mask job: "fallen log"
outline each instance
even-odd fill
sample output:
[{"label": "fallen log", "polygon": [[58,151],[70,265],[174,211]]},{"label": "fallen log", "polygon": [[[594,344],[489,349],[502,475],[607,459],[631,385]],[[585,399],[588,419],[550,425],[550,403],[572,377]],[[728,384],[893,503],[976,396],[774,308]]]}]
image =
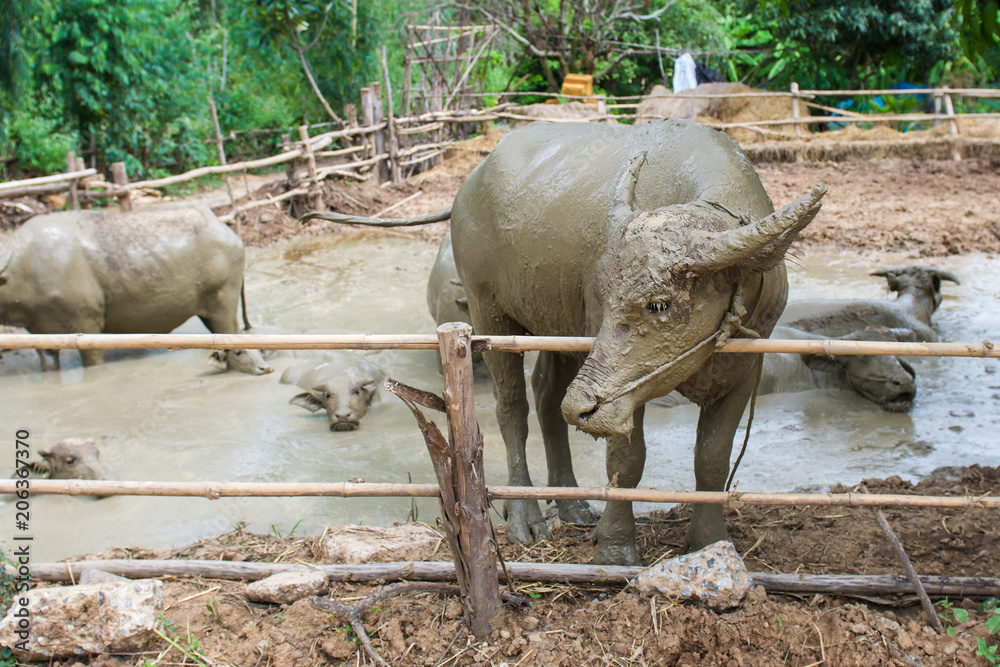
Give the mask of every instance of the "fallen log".
[{"label": "fallen log", "polygon": [[[60,563],[33,564],[30,571],[33,579],[46,582],[68,582],[78,580],[84,570],[95,569],[130,578],[155,578],[196,576],[216,579],[250,581],[285,572],[323,571],[331,581],[366,583],[397,581],[455,581],[455,565],[451,562],[414,562],[312,565],[307,564],[192,560],[95,560]],[[754,585],[761,585],[769,592],[817,593],[848,595],[912,595],[915,591],[912,584],[903,575],[818,575],[751,572]],[[506,562],[506,571],[513,581],[606,586],[624,586],[641,571],[643,567],[578,564]],[[992,597],[1000,595],[1000,579],[987,577],[961,577],[921,575],[920,580],[929,595],[955,597]],[[504,570],[497,568],[500,579],[506,581]],[[16,570],[7,565],[7,572],[16,577]]]}]

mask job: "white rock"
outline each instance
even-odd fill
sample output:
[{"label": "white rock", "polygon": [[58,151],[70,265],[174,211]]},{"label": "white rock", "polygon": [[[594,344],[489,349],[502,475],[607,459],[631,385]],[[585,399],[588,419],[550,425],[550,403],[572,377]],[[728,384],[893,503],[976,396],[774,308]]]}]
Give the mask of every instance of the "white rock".
[{"label": "white rock", "polygon": [[391,562],[396,561],[418,561],[427,560],[437,547],[441,537],[438,533],[429,527],[417,524],[406,524],[398,526],[374,527],[353,525],[332,527],[328,531],[323,546],[324,555],[330,561],[336,563]]},{"label": "white rock", "polygon": [[105,583],[38,589],[17,595],[11,608],[0,624],[0,644],[11,648],[20,660],[32,662],[85,656],[91,654],[137,652],[157,638],[156,631],[161,630],[164,601],[162,581],[148,579],[116,583]]},{"label": "white rock", "polygon": [[719,541],[697,552],[661,561],[640,572],[632,583],[641,592],[647,594],[658,593],[666,596],[698,602],[716,610],[722,610],[739,606],[752,586],[752,580],[746,567],[732,543],[725,541]]},{"label": "white rock", "polygon": [[83,585],[102,583],[123,583],[131,581],[127,578],[98,569],[90,568],[83,571],[77,583]]},{"label": "white rock", "polygon": [[327,577],[323,572],[317,571],[309,572],[293,572],[279,573],[252,583],[246,587],[246,595],[250,601],[273,604],[290,604],[304,597],[325,595],[329,590],[329,585]]}]

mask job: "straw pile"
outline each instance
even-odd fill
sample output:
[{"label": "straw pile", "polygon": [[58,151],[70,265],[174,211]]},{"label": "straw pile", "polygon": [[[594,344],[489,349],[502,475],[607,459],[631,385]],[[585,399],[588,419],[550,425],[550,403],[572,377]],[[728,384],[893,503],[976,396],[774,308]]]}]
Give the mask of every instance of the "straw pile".
[{"label": "straw pile", "polygon": [[[707,123],[747,123],[756,121],[789,119],[793,116],[791,98],[783,97],[705,98],[698,95],[764,92],[739,83],[704,83],[695,88],[674,94],[662,85],[655,86],[649,95],[638,105],[636,124],[660,118],[675,117]],[[790,135],[794,132],[793,125],[783,125],[767,126],[763,132],[740,128],[729,128],[724,130],[740,144],[758,141],[771,137],[776,133]],[[808,110],[803,106],[800,113],[807,116]]]},{"label": "straw pile", "polygon": [[[515,107],[511,109],[512,113],[521,116],[526,116],[534,120],[550,120],[554,119],[565,120],[595,121],[601,119],[605,115],[598,111],[597,104],[574,101],[563,104],[550,104],[542,103]],[[513,126],[516,128],[521,127],[532,121],[520,120]],[[603,122],[615,123],[614,119]]]}]

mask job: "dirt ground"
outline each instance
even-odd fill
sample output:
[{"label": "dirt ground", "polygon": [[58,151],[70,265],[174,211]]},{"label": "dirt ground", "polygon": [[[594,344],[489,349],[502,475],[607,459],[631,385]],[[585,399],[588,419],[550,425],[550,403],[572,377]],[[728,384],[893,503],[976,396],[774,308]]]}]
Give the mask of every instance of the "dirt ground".
[{"label": "dirt ground", "polygon": [[[848,250],[863,255],[896,250],[917,258],[974,252],[995,253],[1000,247],[1000,159],[976,158],[957,161],[908,159],[837,162],[762,163],[755,166],[776,207],[787,203],[821,181],[830,187],[820,214],[802,233],[796,245],[803,248],[818,247]],[[326,185],[323,201],[331,211],[371,216],[394,206],[384,217],[408,217],[447,208],[464,179],[503,135],[495,133],[465,142],[450,152],[443,164],[397,185],[376,186],[372,182]],[[320,233],[342,227],[336,223],[314,222],[304,229],[286,214],[268,207],[242,214],[240,232],[248,246],[268,244],[291,235]],[[444,236],[448,223],[438,223],[424,227],[375,232],[426,238]],[[266,189],[253,195],[257,198],[280,193],[283,183],[273,181]],[[216,208],[218,213],[228,212],[229,206]]]},{"label": "dirt ground", "polygon": [[[723,614],[661,597],[643,597],[623,583],[596,587],[525,582],[509,587],[525,604],[504,606],[488,641],[475,641],[468,632],[457,598],[428,593],[402,594],[374,603],[360,616],[374,651],[390,665],[872,665],[987,665],[976,653],[978,638],[996,644],[983,624],[991,613],[980,598],[951,598],[951,609],[939,608],[949,633],[937,634],[914,596],[852,596],[829,594],[781,594],[754,588],[741,608]],[[371,664],[344,617],[317,608],[309,598],[281,607],[248,602],[241,582],[190,578],[166,578],[167,616],[185,649],[195,645],[208,664],[255,666],[344,665]],[[810,574],[901,574],[900,566],[871,509],[837,508],[776,508],[745,506],[727,513],[732,540],[751,571]],[[884,512],[919,574],[973,576],[1000,574],[996,510],[889,510]],[[133,548],[103,551],[96,558],[166,558],[301,563],[323,563],[321,538],[260,536],[239,529],[170,554]],[[896,478],[864,480],[871,493],[974,496],[1000,493],[1000,468],[946,469],[915,485]],[[501,545],[506,561],[589,562],[591,526],[556,525],[552,541],[527,548]],[[639,549],[647,563],[680,554],[690,509],[683,505],[640,521]],[[140,665],[144,659],[172,665],[192,658],[165,646],[141,655],[96,658],[91,666]],[[353,605],[383,587],[335,583],[328,597]],[[448,560],[448,549],[444,542],[427,560]],[[955,620],[956,607],[968,612],[968,620]]]},{"label": "dirt ground", "polygon": [[[391,665],[826,665],[986,665],[992,662],[977,654],[977,640],[998,644],[1000,636],[988,635],[984,623],[991,613],[982,597],[950,598],[951,609],[939,607],[951,632],[937,634],[914,597],[855,597],[833,594],[791,595],[755,589],[741,608],[724,614],[662,598],[642,598],[624,583],[598,587],[518,583],[512,587],[527,605],[504,607],[490,640],[478,642],[470,636],[455,598],[425,593],[396,596],[373,605],[361,618],[376,653]],[[899,250],[916,259],[975,251],[995,255],[1000,247],[1000,162],[977,159],[958,162],[904,160],[758,164],[757,169],[776,206],[786,203],[821,180],[830,187],[822,212],[801,236],[800,247],[840,249],[864,256]],[[167,577],[168,618],[190,655],[163,644],[142,655],[93,657],[82,663],[97,666],[189,663],[256,666],[373,664],[344,618],[316,608],[307,598],[280,608],[248,602],[241,582]],[[898,574],[902,570],[871,510],[843,508],[771,508],[745,506],[728,514],[732,539],[751,571],[818,574]],[[905,510],[884,512],[920,574],[1000,577],[1000,531],[995,510]],[[338,211],[372,215],[411,197],[387,215],[404,217],[447,207],[463,179],[496,140],[486,136],[452,153],[442,166],[399,185],[327,184],[324,203]],[[277,538],[236,530],[174,553],[153,552],[137,546],[111,550],[88,558],[163,558],[322,563],[318,537]],[[871,492],[936,495],[1000,495],[1000,469],[976,467],[944,470],[915,485],[896,478],[864,481]],[[553,541],[530,548],[503,546],[506,560],[588,563],[591,526],[556,526]],[[689,510],[683,506],[641,521],[640,548],[646,563],[681,553]],[[241,215],[239,230],[248,245],[266,245],[291,235],[323,233],[335,226],[321,223],[303,228],[272,206]],[[329,597],[353,604],[378,587],[336,583]],[[373,232],[428,239],[445,234],[447,222],[422,228]],[[954,607],[968,611],[968,621],[956,620]],[[272,180],[265,191],[278,194],[282,184]],[[447,560],[446,544],[432,558]]]}]

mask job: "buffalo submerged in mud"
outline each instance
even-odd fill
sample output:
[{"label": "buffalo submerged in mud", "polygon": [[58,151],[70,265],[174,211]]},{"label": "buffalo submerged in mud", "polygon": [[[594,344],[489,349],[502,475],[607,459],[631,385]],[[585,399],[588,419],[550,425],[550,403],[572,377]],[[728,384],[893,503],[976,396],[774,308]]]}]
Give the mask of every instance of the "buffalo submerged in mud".
[{"label": "buffalo submerged in mud", "polygon": [[[694,454],[697,490],[718,491],[725,486],[733,437],[755,381],[756,355],[712,355],[730,337],[767,337],[785,305],[788,284],[782,257],[798,233],[816,216],[826,188],[821,184],[777,212],[745,155],[729,137],[696,123],[672,119],[635,126],[533,124],[508,134],[462,185],[450,210],[415,219],[382,221],[315,212],[302,217],[387,225],[416,224],[450,217],[455,260],[477,334],[597,336],[590,355],[541,351],[532,378],[552,486],[575,486],[566,423],[607,441],[607,477],[621,487],[634,487],[640,482],[645,461],[644,404],[675,389],[701,407]],[[525,453],[529,414],[521,355],[487,351],[484,356],[494,380],[498,420],[507,451],[510,485],[531,485]],[[610,501],[597,526],[596,562],[627,564],[639,563],[631,502]],[[529,543],[548,535],[537,501],[506,500],[507,538]],[[693,549],[727,538],[721,506],[696,506],[686,540]],[[595,517],[584,501],[558,501],[560,519],[587,523]]]},{"label": "buffalo submerged in mud", "polygon": [[[243,297],[244,250],[242,241],[204,205],[181,205],[143,209],[131,212],[72,211],[36,216],[18,229],[0,249],[0,323],[22,327],[35,334],[100,333],[168,333],[196,315],[212,333],[239,334],[237,315],[243,301],[243,324],[249,329]],[[230,350],[213,354],[212,360],[216,365],[257,375],[273,371],[256,350]],[[79,351],[85,367],[104,362],[101,349]],[[52,351],[54,368],[59,368],[58,351]],[[38,352],[44,369],[49,367],[44,353]]]}]

